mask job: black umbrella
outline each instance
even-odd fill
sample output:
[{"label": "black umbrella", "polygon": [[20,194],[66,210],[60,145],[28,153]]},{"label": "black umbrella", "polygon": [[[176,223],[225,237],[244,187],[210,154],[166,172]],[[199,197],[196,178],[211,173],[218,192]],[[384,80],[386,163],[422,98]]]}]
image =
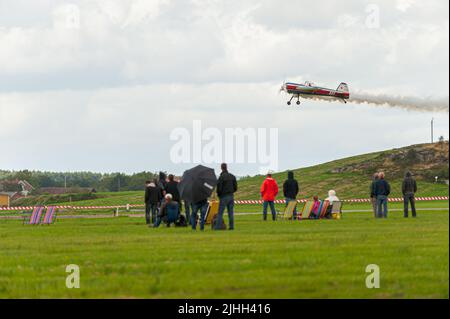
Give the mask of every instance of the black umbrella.
[{"label": "black umbrella", "polygon": [[192,203],[196,203],[200,201],[204,200],[211,196],[212,192],[217,183],[217,178],[213,169],[200,165],[199,165],[191,169],[185,171],[179,184],[178,183],[178,188],[180,195],[182,199]]}]

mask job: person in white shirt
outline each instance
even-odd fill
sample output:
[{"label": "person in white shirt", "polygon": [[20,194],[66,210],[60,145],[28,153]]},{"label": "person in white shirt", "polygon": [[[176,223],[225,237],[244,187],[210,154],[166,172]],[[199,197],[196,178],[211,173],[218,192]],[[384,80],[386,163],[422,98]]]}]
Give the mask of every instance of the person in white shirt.
[{"label": "person in white shirt", "polygon": [[336,194],[335,190],[329,190],[328,195],[328,196],[325,200],[329,201],[330,205],[332,205],[334,201],[339,201],[339,199],[336,195]]},{"label": "person in white shirt", "polygon": [[333,205],[333,201],[334,202],[340,201],[336,194],[335,190],[329,190],[328,195],[328,197],[324,200],[329,201],[329,206],[328,206],[325,218],[331,218],[331,213]]}]

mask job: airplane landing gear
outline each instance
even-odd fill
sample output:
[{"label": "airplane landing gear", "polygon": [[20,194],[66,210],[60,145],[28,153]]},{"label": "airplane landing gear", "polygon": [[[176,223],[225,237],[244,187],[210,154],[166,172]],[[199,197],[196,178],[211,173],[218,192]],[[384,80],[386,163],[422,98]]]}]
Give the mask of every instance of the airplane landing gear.
[{"label": "airplane landing gear", "polygon": [[300,97],[299,95],[295,96],[293,94],[290,99],[287,103],[287,105],[291,105],[293,98],[296,97],[297,99],[296,104],[299,105],[300,105],[301,101],[300,103]]},{"label": "airplane landing gear", "polygon": [[291,102],[294,97],[293,95],[287,103],[287,105],[291,105]]}]

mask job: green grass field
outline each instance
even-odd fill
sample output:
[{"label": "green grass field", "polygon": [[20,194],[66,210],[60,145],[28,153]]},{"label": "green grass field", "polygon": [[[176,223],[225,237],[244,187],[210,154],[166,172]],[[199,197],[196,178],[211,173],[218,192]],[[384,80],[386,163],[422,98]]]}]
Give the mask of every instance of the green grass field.
[{"label": "green grass field", "polygon": [[[121,217],[111,218],[115,209],[95,210],[63,210],[59,215],[90,215],[109,218],[59,218],[53,226],[24,226],[20,220],[6,219],[4,216],[19,215],[19,212],[0,211],[0,298],[245,298],[449,298],[449,201],[417,201],[419,217],[407,219],[402,218],[402,203],[393,202],[389,204],[391,210],[389,220],[374,219],[368,203],[343,203],[344,218],[340,220],[262,222],[260,205],[235,205],[236,213],[257,213],[236,216],[236,231],[212,232],[209,227],[203,232],[194,232],[187,228],[166,228],[152,229],[145,226],[143,219],[131,215],[142,214],[142,210],[120,211]],[[448,178],[448,144],[440,145],[423,144],[399,149],[362,155],[295,170],[301,190],[298,198],[310,198],[316,194],[323,199],[330,188],[336,189],[340,199],[367,198],[371,174],[378,170],[385,170],[392,186],[392,197],[400,197],[402,175],[407,168],[418,174],[418,196],[448,196],[448,185],[434,182],[434,174]],[[67,202],[69,195],[58,197],[46,195],[28,197],[18,200],[17,205],[53,204],[81,206],[109,206],[131,204],[143,204],[144,191],[94,193],[90,199]],[[259,188],[264,176],[254,176],[240,180],[236,199],[259,199]],[[70,264],[79,265],[81,273],[81,289],[66,289],[66,266]],[[368,289],[365,285],[368,264],[378,264],[381,272],[381,289]],[[286,172],[273,174],[281,188]],[[408,163],[409,153],[412,148],[420,155]],[[432,162],[420,160],[426,152],[433,158]],[[277,210],[282,211],[285,205],[276,204]]]},{"label": "green grass field", "polygon": [[[417,219],[404,219],[401,212],[392,212],[388,220],[374,220],[369,212],[349,213],[340,220],[263,222],[260,215],[236,215],[236,231],[212,232],[209,227],[203,232],[195,232],[185,228],[166,228],[152,229],[145,226],[140,218],[123,217],[104,219],[60,219],[53,226],[24,226],[18,220],[0,220],[0,298],[228,298],[449,298],[449,220],[448,203],[428,207],[447,207],[444,211],[420,211]],[[80,265],[81,289],[66,289],[65,284],[66,276],[65,267],[70,264]],[[381,272],[381,289],[367,289],[365,285],[367,264],[378,264]]]}]

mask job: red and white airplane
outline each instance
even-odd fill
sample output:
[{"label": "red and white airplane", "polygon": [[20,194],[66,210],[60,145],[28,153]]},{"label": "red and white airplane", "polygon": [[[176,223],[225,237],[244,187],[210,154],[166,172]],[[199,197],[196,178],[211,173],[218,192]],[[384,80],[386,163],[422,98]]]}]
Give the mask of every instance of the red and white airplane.
[{"label": "red and white airplane", "polygon": [[292,95],[290,99],[286,104],[290,105],[293,98],[297,98],[296,104],[300,106],[300,97],[308,99],[312,99],[316,98],[323,99],[330,99],[339,100],[347,103],[346,99],[349,99],[350,95],[347,83],[341,83],[336,90],[320,87],[313,84],[312,82],[307,81],[303,84],[300,84],[289,82],[283,84],[280,90]]}]

